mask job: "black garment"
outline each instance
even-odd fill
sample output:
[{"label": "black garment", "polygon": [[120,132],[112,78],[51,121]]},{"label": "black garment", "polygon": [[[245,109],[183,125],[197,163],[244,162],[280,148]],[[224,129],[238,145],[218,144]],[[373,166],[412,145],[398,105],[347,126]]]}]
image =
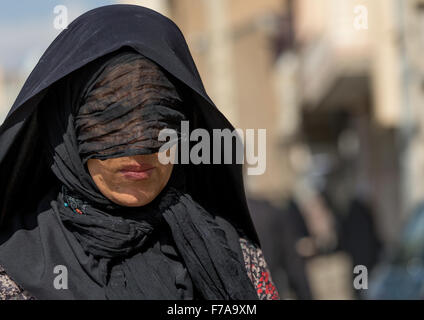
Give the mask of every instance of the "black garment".
[{"label": "black garment", "polygon": [[[131,210],[117,216],[111,216],[90,206],[81,196],[72,193],[64,187],[57,203],[56,221],[61,221],[68,230],[72,232],[78,242],[75,249],[82,247],[85,253],[79,256],[80,261],[87,257],[87,263],[82,266],[92,277],[98,287],[81,290],[85,283],[80,284],[79,289],[84,296],[77,296],[82,299],[99,296],[109,299],[176,299],[181,300],[194,299],[194,290],[191,278],[178,253],[170,231],[158,207],[160,202],[165,207],[169,206],[172,195],[172,191],[167,190],[167,197],[161,196],[152,203],[141,209]],[[57,250],[64,250],[58,246]],[[76,210],[84,213],[79,214]]]},{"label": "black garment", "polygon": [[[66,188],[58,195],[58,201],[53,204],[55,220],[50,220],[51,228],[63,228],[68,235],[67,244],[56,240],[52,251],[64,252],[69,245],[74,251],[74,257],[80,265],[73,265],[68,277],[81,277],[86,274],[92,277],[95,287],[84,282],[78,284],[78,293],[72,292],[74,298],[89,299],[97,297],[112,299],[193,299],[195,290],[198,292],[197,298],[208,299],[256,299],[256,294],[248,278],[236,247],[231,248],[228,243],[228,234],[232,239],[236,236],[232,227],[217,221],[197,204],[187,195],[169,186],[151,203],[141,208],[116,208],[118,216],[110,215],[100,209],[94,207],[82,197],[78,195],[70,195]],[[59,262],[66,266],[72,265],[73,259],[52,257],[48,263],[52,265]],[[48,278],[42,281],[43,288],[53,287]],[[53,298],[57,296],[53,290],[53,294],[37,293],[47,298]],[[79,215],[72,207],[76,205],[83,213]],[[75,290],[76,286],[72,281],[71,291]],[[31,290],[37,298],[35,288]],[[76,242],[69,232],[75,236]]]},{"label": "black garment", "polygon": [[365,265],[370,273],[378,261],[382,245],[377,233],[375,224],[374,215],[370,206],[363,200],[359,198],[354,198],[350,202],[346,216],[342,221],[340,236],[341,242],[341,249],[347,252],[352,257],[352,266],[361,265]]},{"label": "black garment", "polygon": [[[238,239],[240,233],[257,243],[257,238],[246,206],[240,164],[185,166],[186,186],[183,191],[166,188],[165,195],[176,191],[178,202],[160,202],[158,213],[162,214],[169,229],[160,227],[154,222],[138,219],[140,234],[134,233],[136,242],[134,255],[125,251],[125,240],[118,250],[125,258],[141,260],[145,262],[109,263],[102,264],[101,259],[121,259],[121,255],[97,258],[99,247],[83,237],[77,238],[74,229],[78,223],[69,217],[61,189],[63,185],[85,199],[90,217],[97,209],[117,218],[115,213],[123,211],[98,193],[78,154],[72,109],[79,103],[89,79],[121,48],[129,47],[159,65],[181,88],[191,128],[220,129],[233,127],[214,106],[205,91],[182,34],[170,20],[153,11],[138,6],[116,5],[95,9],[81,16],[59,35],[40,60],[24,86],[0,130],[0,262],[12,279],[37,298],[86,299],[123,298],[191,298],[190,282],[182,269],[186,268],[196,291],[205,299],[255,299],[256,294],[245,272]],[[165,254],[168,260],[158,272],[171,274],[181,278],[175,285],[176,290],[167,291],[157,278],[153,292],[145,292],[145,281],[150,279],[147,264],[163,259]],[[62,263],[69,269],[69,290],[56,290],[52,285],[56,276],[53,272],[55,266]],[[160,239],[168,239],[167,243],[175,242],[174,257],[164,248]],[[47,135],[52,152],[52,157],[41,156]],[[103,267],[109,268],[110,279],[101,278]],[[136,255],[141,250],[149,251],[150,259]],[[137,272],[141,264],[146,272]],[[125,290],[126,282],[131,282],[130,287]],[[121,289],[108,290],[116,285]],[[103,223],[96,221],[96,228]]]}]

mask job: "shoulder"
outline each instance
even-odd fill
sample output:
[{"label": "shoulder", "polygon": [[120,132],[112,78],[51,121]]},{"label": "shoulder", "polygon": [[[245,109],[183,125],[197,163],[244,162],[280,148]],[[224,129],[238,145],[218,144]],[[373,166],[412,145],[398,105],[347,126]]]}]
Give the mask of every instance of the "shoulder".
[{"label": "shoulder", "polygon": [[272,280],[265,258],[264,258],[262,250],[252,242],[245,238],[240,238],[240,244],[242,251],[244,259],[245,265],[248,275],[254,286],[257,291],[258,297],[262,300],[278,300],[279,296],[278,292]]},{"label": "shoulder", "polygon": [[7,274],[3,267],[0,264],[0,300],[32,300],[33,298],[26,292],[17,285]]}]

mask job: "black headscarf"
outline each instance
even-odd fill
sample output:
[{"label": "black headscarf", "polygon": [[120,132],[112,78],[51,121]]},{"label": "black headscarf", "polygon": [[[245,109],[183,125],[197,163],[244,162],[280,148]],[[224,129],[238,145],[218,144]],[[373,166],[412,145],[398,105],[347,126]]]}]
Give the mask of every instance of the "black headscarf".
[{"label": "black headscarf", "polygon": [[[69,170],[77,175],[71,184],[65,184],[51,169],[58,158],[42,157],[48,123],[46,114],[69,120],[66,106],[49,102],[60,94],[67,106],[76,106],[89,79],[120,49],[130,48],[158,65],[177,83],[188,109],[185,113],[190,119],[190,129],[203,128],[207,130],[233,128],[207,96],[182,34],[174,23],[160,14],[142,7],[126,5],[115,5],[95,9],[81,16],[59,35],[42,57],[26,82],[0,130],[0,263],[17,283],[39,298],[88,298],[92,299],[117,298],[192,298],[197,291],[199,297],[221,299],[254,298],[254,289],[243,280],[246,274],[239,272],[242,261],[238,237],[242,235],[257,243],[257,238],[247,209],[242,180],[241,164],[189,166],[173,172],[184,171],[185,182],[184,189],[174,188],[175,177],[156,200],[142,211],[121,213],[122,223],[116,230],[121,230],[123,238],[117,238],[118,248],[107,246],[107,252],[116,250],[118,259],[133,257],[126,263],[103,263],[95,256],[106,248],[90,240],[89,234],[84,234],[84,225],[71,209],[86,208],[102,228],[102,223],[95,214],[97,210],[113,213],[114,207],[99,195],[89,175],[82,174],[83,164],[78,153],[68,153],[71,164],[82,167]],[[57,275],[51,271],[62,260],[69,272],[69,286],[73,290],[57,290],[51,285]],[[65,134],[53,142],[57,154],[66,155],[67,148],[73,144]],[[165,258],[167,267],[152,276],[149,265],[155,266]],[[145,280],[154,279],[154,292],[146,292]],[[81,198],[82,192],[72,193],[77,185],[88,192]],[[134,254],[134,248],[150,252],[143,255]],[[68,131],[70,123],[65,122],[62,133]],[[180,224],[185,219],[194,223]],[[141,264],[146,272],[138,272]],[[133,240],[138,244],[126,246]]]}]

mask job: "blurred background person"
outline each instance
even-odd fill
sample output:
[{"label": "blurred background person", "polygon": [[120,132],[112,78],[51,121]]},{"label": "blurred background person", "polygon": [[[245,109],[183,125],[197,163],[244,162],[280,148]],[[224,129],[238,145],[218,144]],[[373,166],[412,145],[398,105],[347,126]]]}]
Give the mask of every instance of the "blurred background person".
[{"label": "blurred background person", "polygon": [[396,243],[391,250],[387,252],[380,263],[375,269],[371,277],[370,288],[365,297],[372,299],[424,299],[424,203],[416,208],[407,221]]},{"label": "blurred background person", "polygon": [[309,284],[305,266],[306,262],[304,257],[298,252],[296,247],[298,242],[302,239],[308,236],[308,231],[299,209],[294,201],[290,201],[285,209],[278,208],[271,203],[265,200],[253,199],[249,199],[249,209],[259,237],[264,254],[267,258],[268,265],[273,276],[273,280],[279,292],[282,292],[281,298],[295,298],[305,300],[313,299]]}]

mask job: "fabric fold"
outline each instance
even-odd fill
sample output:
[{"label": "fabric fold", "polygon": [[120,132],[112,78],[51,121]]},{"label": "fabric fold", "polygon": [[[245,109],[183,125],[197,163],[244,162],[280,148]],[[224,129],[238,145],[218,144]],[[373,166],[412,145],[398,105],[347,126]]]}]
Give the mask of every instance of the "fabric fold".
[{"label": "fabric fold", "polygon": [[103,289],[106,299],[194,299],[194,287],[202,299],[219,300],[256,299],[257,295],[247,275],[243,264],[239,261],[235,252],[230,249],[225,232],[211,216],[188,195],[172,187],[167,187],[157,199],[143,208],[128,209],[132,212],[125,215],[131,219],[110,215],[94,207],[82,198],[76,198],[64,187],[59,198],[59,216],[65,227],[73,233],[87,255],[91,257],[92,264],[87,270],[101,275]]}]

